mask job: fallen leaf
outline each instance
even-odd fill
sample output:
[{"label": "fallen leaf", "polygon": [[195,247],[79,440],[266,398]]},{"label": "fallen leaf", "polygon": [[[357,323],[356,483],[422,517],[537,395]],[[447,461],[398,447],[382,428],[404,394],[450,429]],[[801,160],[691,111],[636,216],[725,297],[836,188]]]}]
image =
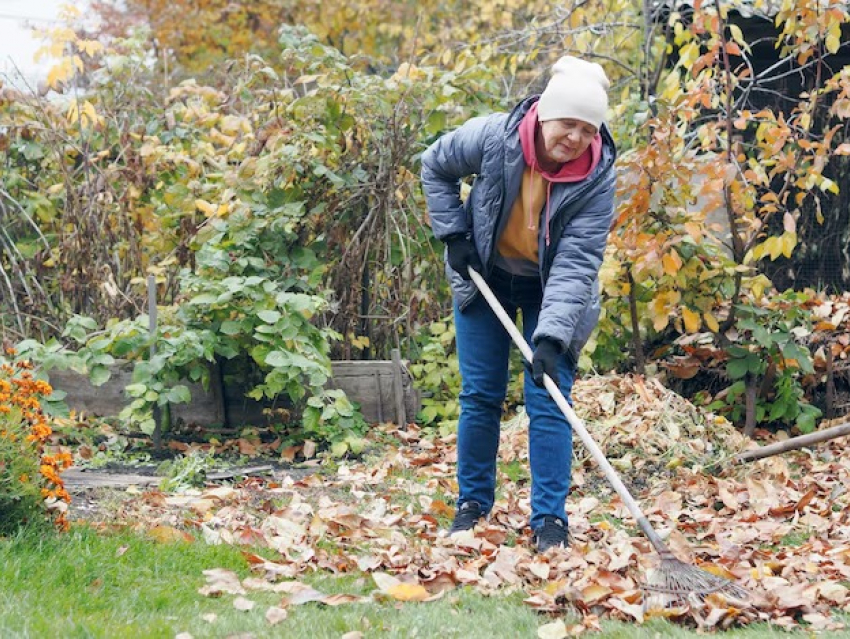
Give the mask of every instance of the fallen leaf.
[{"label": "fallen leaf", "polygon": [[234,599],[233,604],[234,608],[240,611],[249,611],[253,609],[255,605],[255,602],[246,598],[239,596]]},{"label": "fallen leaf", "polygon": [[616,597],[612,597],[607,600],[607,604],[629,616],[635,619],[637,623],[642,624],[644,619],[643,606],[639,604],[632,604]]},{"label": "fallen leaf", "polygon": [[194,537],[187,532],[175,528],[171,526],[160,525],[153,528],[148,531],[148,535],[157,542],[165,544],[180,542],[190,543],[194,542]]},{"label": "fallen leaf", "polygon": [[584,603],[589,606],[598,602],[612,593],[613,591],[606,586],[596,584],[592,584],[581,590],[581,597]]},{"label": "fallen leaf", "polygon": [[345,594],[334,594],[326,596],[319,601],[323,604],[330,606],[335,606],[353,603],[358,603],[363,601],[363,598],[355,595]]},{"label": "fallen leaf", "polygon": [[388,574],[379,572],[372,573],[372,577],[379,590],[386,592],[392,588],[401,584],[400,580]]},{"label": "fallen leaf", "polygon": [[242,586],[238,577],[235,572],[223,569],[209,569],[202,572],[207,577],[207,585],[200,588],[198,592],[204,596],[217,597],[224,593],[238,595],[246,594],[245,590]]},{"label": "fallen leaf", "polygon": [[288,614],[286,609],[278,607],[269,607],[266,612],[265,615],[266,620],[268,621],[270,625],[275,625],[286,619]]},{"label": "fallen leaf", "polygon": [[400,583],[384,591],[391,597],[400,601],[425,601],[431,597],[431,593],[420,584]]},{"label": "fallen leaf", "polygon": [[454,508],[446,503],[447,502],[437,499],[431,501],[429,509],[430,513],[436,516],[452,517],[454,514]]},{"label": "fallen leaf", "polygon": [[539,639],[564,639],[567,635],[567,629],[564,621],[559,619],[559,620],[540,626],[537,631],[537,635]]},{"label": "fallen leaf", "polygon": [[718,489],[718,495],[725,506],[733,511],[738,511],[740,504],[737,498],[733,492],[734,488],[732,482],[720,479],[714,479]]},{"label": "fallen leaf", "polygon": [[216,502],[211,499],[199,499],[192,502],[190,506],[191,510],[196,513],[203,516],[210,511],[216,506]]},{"label": "fallen leaf", "polygon": [[542,580],[545,580],[549,578],[550,566],[547,562],[536,560],[528,564],[528,568],[533,575]]},{"label": "fallen leaf", "polygon": [[312,602],[322,601],[326,595],[309,586],[302,584],[298,584],[301,586],[298,590],[294,592],[288,597],[284,599],[284,604],[294,606]]}]

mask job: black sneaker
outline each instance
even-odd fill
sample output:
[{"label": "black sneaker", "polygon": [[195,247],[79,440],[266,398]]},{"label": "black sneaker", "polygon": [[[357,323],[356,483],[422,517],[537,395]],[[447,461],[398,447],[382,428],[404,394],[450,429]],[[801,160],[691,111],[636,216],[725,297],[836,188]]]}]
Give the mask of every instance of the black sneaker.
[{"label": "black sneaker", "polygon": [[457,508],[453,522],[449,531],[449,535],[474,528],[477,522],[484,517],[484,513],[480,505],[477,501],[467,501]]},{"label": "black sneaker", "polygon": [[557,517],[553,516],[545,516],[542,525],[535,530],[533,536],[533,541],[536,545],[537,551],[542,553],[553,547],[566,547],[568,539],[568,531],[567,526],[564,521]]}]

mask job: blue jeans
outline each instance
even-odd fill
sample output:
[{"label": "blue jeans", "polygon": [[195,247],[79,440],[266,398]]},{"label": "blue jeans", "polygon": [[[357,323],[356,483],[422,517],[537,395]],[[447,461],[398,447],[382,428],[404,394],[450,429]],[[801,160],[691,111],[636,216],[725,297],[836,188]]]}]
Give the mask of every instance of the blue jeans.
[{"label": "blue jeans", "polygon": [[[508,383],[510,337],[483,297],[479,294],[462,313],[455,303],[454,312],[457,346],[462,384],[460,399],[461,410],[458,431],[458,458],[457,475],[459,487],[458,506],[468,501],[477,501],[486,514],[492,508],[495,496],[496,468],[502,410]],[[537,386],[526,369],[524,376],[524,394],[529,420],[529,453],[532,482],[531,493],[531,528],[542,526],[544,515],[554,515],[567,522],[565,503],[570,484],[572,453],[572,429],[561,411],[545,389]],[[521,310],[524,336],[529,343],[538,321],[542,298],[540,278],[517,277],[497,269],[488,282],[510,317],[515,320]],[[569,399],[574,377],[574,365],[565,353],[559,364],[559,382],[562,393]]]}]

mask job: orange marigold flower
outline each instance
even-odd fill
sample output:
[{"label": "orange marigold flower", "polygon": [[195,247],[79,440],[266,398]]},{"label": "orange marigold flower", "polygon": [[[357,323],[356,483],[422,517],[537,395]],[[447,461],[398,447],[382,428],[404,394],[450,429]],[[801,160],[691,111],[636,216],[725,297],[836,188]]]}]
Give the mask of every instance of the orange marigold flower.
[{"label": "orange marigold flower", "polygon": [[49,383],[43,380],[38,380],[35,384],[35,391],[40,394],[45,395],[50,395],[53,391],[53,390]]},{"label": "orange marigold flower", "polygon": [[29,476],[25,473],[20,475],[19,480],[21,483],[25,483],[29,482]]},{"label": "orange marigold flower", "polygon": [[46,440],[53,432],[51,428],[45,424],[41,423],[36,423],[32,428],[32,432],[34,437],[41,441]]},{"label": "orange marigold flower", "polygon": [[56,470],[53,466],[46,464],[42,464],[40,467],[40,472],[46,479],[52,483],[57,484],[61,484],[62,482]]},{"label": "orange marigold flower", "polygon": [[73,458],[70,452],[61,452],[56,455],[57,460],[62,466],[66,468],[70,466],[73,462]]},{"label": "orange marigold flower", "polygon": [[2,413],[7,414],[11,412],[11,408],[7,405],[0,405],[0,413]]}]

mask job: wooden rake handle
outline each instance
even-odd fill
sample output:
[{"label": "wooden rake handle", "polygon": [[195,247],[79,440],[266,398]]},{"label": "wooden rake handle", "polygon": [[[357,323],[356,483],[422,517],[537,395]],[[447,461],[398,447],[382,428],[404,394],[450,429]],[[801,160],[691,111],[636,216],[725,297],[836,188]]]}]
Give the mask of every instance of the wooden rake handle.
[{"label": "wooden rake handle", "polygon": [[[645,515],[597,444],[592,438],[583,422],[576,414],[556,384],[549,376],[544,374],[544,386],[563,413],[573,430],[577,432],[582,442],[602,469],[606,478],[620,497],[644,533],[658,552],[662,553],[670,553],[661,539],[651,526]],[[469,275],[483,296],[527,361],[531,364],[533,357],[533,352],[523,336],[479,273],[470,267]]]}]

